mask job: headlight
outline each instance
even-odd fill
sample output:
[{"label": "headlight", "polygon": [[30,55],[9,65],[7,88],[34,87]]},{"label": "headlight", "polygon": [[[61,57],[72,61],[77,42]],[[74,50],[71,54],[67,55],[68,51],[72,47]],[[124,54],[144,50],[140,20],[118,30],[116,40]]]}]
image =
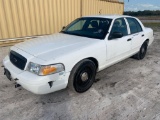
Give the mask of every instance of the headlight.
[{"label": "headlight", "polygon": [[28,71],[29,71],[38,75],[39,75],[39,73],[41,66],[38,64],[37,64],[30,62],[28,66]]},{"label": "headlight", "polygon": [[28,67],[28,71],[29,71],[38,75],[42,75],[43,76],[52,74],[64,71],[65,69],[63,64],[59,64],[47,65],[41,65],[34,63],[30,62]]}]

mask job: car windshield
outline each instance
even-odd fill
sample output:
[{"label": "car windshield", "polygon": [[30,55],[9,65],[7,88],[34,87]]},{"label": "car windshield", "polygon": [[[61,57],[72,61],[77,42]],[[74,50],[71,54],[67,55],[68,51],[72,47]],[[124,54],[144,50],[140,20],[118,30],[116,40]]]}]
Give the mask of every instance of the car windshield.
[{"label": "car windshield", "polygon": [[62,33],[67,34],[80,36],[85,37],[100,39],[104,39],[106,35],[108,32],[112,19],[103,18],[99,18],[83,17],[85,18],[81,18],[77,19],[74,21],[61,31]]}]

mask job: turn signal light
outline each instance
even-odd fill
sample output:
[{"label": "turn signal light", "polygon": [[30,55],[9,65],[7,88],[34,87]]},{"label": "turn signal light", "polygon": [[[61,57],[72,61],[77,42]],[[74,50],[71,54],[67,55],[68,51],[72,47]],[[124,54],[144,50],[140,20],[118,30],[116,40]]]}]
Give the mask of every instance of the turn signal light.
[{"label": "turn signal light", "polygon": [[47,75],[52,73],[55,72],[56,72],[57,68],[50,66],[48,66],[44,68],[43,69],[42,71],[43,75]]}]

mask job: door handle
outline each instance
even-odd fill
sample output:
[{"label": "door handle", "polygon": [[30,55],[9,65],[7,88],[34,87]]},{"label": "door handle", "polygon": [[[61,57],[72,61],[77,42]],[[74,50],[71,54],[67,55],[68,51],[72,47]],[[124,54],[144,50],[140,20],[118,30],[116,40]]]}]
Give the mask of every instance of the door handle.
[{"label": "door handle", "polygon": [[142,34],[142,37],[144,37],[144,34]]},{"label": "door handle", "polygon": [[132,39],[131,38],[126,41],[131,41]]}]

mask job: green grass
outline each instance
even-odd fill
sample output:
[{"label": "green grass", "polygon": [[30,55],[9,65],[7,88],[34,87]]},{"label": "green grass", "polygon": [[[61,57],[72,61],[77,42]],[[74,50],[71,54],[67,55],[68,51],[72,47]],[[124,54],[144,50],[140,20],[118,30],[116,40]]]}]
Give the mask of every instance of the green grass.
[{"label": "green grass", "polygon": [[160,27],[160,23],[142,23],[147,27]]},{"label": "green grass", "polygon": [[153,29],[155,31],[159,31],[160,29],[160,22],[158,23],[154,23],[150,22],[152,23],[143,23],[145,27],[149,27]]},{"label": "green grass", "polygon": [[160,20],[160,16],[139,16],[138,18],[142,20]]}]

